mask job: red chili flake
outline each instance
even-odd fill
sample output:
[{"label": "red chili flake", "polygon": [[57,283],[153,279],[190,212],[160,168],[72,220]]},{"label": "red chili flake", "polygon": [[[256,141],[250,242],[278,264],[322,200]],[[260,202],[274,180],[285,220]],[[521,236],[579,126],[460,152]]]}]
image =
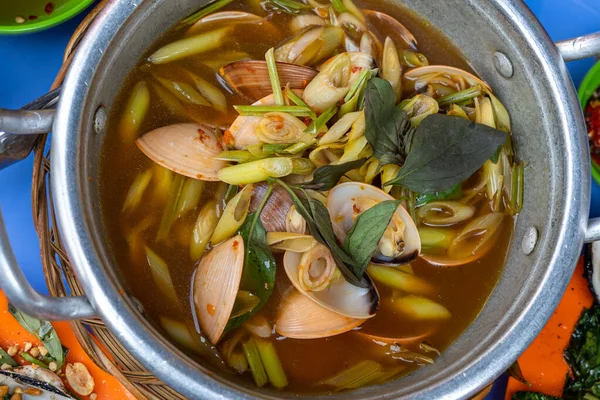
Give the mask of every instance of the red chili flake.
[{"label": "red chili flake", "polygon": [[354,73],[358,72],[362,70],[362,67],[354,65],[354,66],[351,67],[351,72]]},{"label": "red chili flake", "polygon": [[235,240],[232,245],[233,250],[235,251],[237,250],[239,246],[239,242],[236,240]]},{"label": "red chili flake", "polygon": [[46,14],[51,14],[53,12],[54,8],[54,4],[52,2],[48,2],[45,6],[45,10]]},{"label": "red chili flake", "polygon": [[34,20],[38,18],[38,17],[34,15],[31,15],[27,18],[30,20]]},{"label": "red chili flake", "polygon": [[353,208],[354,212],[358,214],[359,212],[360,214],[361,210],[356,204],[353,204]]},{"label": "red chili flake", "polygon": [[215,306],[211,304],[207,304],[207,311],[211,316],[215,316],[214,315],[216,311],[216,307]]},{"label": "red chili flake", "polygon": [[234,137],[229,130],[226,130],[223,135],[222,140],[225,145],[232,145],[235,143],[235,139]]}]

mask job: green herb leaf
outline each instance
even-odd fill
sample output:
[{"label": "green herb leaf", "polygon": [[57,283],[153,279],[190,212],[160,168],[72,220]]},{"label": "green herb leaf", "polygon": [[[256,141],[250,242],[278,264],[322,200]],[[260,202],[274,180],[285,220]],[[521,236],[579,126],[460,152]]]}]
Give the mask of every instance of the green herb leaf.
[{"label": "green herb leaf", "polygon": [[316,190],[327,191],[334,187],[345,174],[350,171],[359,168],[363,166],[367,160],[366,158],[361,159],[345,163],[334,165],[327,165],[317,168],[313,173],[313,179],[309,182],[301,185],[303,188]]},{"label": "green herb leaf", "polygon": [[513,400],[561,400],[560,398],[543,394],[542,393],[522,391],[521,391],[514,393],[512,397]]},{"label": "green herb leaf", "polygon": [[248,214],[244,223],[240,228],[239,233],[244,238],[245,250],[244,266],[240,286],[240,290],[246,290],[258,296],[260,300],[257,306],[247,313],[231,319],[227,323],[226,330],[232,329],[237,327],[247,320],[257,312],[264,306],[271,295],[275,284],[276,261],[271,251],[266,239],[266,232],[259,216],[260,210],[254,213]]},{"label": "green herb leaf", "polygon": [[48,321],[44,321],[27,315],[18,310],[10,303],[8,306],[9,311],[25,330],[37,337],[44,344],[50,355],[55,361],[59,370],[64,363],[64,356],[63,347],[54,328]]},{"label": "green herb leaf", "polygon": [[447,190],[466,179],[482,166],[506,140],[506,133],[484,125],[474,123],[459,117],[437,114],[426,117],[416,130],[414,136],[411,149],[396,178],[385,184],[401,185],[420,193],[429,193]]},{"label": "green herb leaf", "polygon": [[568,346],[564,352],[564,356],[571,370],[571,373],[567,378],[563,394],[564,398],[582,399],[588,391],[595,396],[600,396],[600,306],[596,305],[589,309],[583,311],[575,327]]},{"label": "green herb leaf", "polygon": [[0,365],[5,364],[7,364],[13,367],[17,367],[19,365],[18,364],[5,350],[0,347]]},{"label": "green herb leaf", "polygon": [[408,120],[406,112],[395,106],[396,96],[389,81],[379,78],[372,78],[367,83],[365,94],[365,136],[373,149],[373,154],[379,161],[382,166],[388,164],[402,164],[406,157],[406,152],[404,146],[404,137],[410,128],[410,121]]},{"label": "green herb leaf", "polygon": [[367,268],[372,257],[385,230],[389,224],[393,215],[401,202],[400,200],[389,200],[381,202],[361,213],[348,233],[344,242],[344,250],[351,256],[355,263],[353,267],[357,268],[353,272],[355,276],[362,276]]},{"label": "green herb leaf", "polygon": [[463,193],[462,190],[462,184],[460,183],[445,191],[417,194],[416,198],[416,202],[415,206],[418,207],[434,201],[445,200],[456,200],[462,198]]}]

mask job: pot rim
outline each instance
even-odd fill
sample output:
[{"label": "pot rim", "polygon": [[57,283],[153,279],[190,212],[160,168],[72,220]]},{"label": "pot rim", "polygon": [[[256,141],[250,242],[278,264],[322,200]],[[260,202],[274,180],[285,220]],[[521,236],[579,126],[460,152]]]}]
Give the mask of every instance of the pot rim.
[{"label": "pot rim", "polygon": [[[114,278],[104,270],[105,261],[97,250],[97,243],[86,233],[94,223],[86,212],[80,197],[82,183],[77,171],[86,161],[78,158],[77,136],[81,126],[87,123],[82,114],[83,102],[90,89],[86,83],[93,79],[96,68],[115,34],[137,8],[137,0],[109,2],[81,42],[65,80],[52,136],[52,165],[51,184],[54,195],[58,221],[65,245],[80,280],[94,307],[115,336],[137,360],[180,393],[191,398],[254,398],[251,391],[217,375],[202,373],[204,370],[173,346],[157,338],[157,333],[149,323],[141,319],[133,304],[120,293]],[[545,74],[551,77],[556,106],[561,112],[562,129],[572,134],[566,135],[565,174],[565,192],[564,210],[556,225],[560,233],[556,241],[561,252],[554,251],[547,271],[541,278],[534,297],[525,302],[526,306],[513,322],[497,321],[506,328],[500,340],[490,343],[484,355],[460,364],[461,369],[429,386],[419,386],[414,395],[419,398],[463,398],[474,394],[503,372],[534,338],[544,325],[558,303],[568,283],[563,277],[571,274],[579,254],[587,221],[590,191],[589,156],[582,146],[583,121],[576,94],[563,61],[553,43],[537,19],[523,3],[504,0],[491,0],[484,2],[465,0],[474,8],[480,10],[485,6],[493,7],[515,26],[515,32],[532,50]],[[393,384],[387,384],[385,397],[393,397],[395,393]],[[277,398],[277,393],[263,392],[264,398]],[[350,399],[358,391],[343,394]]]}]

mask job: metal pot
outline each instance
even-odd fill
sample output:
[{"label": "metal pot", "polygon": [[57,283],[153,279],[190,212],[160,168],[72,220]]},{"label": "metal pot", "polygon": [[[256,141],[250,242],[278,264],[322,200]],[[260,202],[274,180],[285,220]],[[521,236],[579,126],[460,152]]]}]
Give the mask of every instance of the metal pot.
[{"label": "metal pot", "polygon": [[[325,398],[363,399],[400,398],[420,399],[465,398],[476,393],[505,370],[541,330],[564,292],[585,241],[600,239],[600,221],[588,221],[590,190],[589,154],[585,128],[575,91],[563,62],[600,53],[600,37],[580,38],[555,45],[523,2],[508,0],[463,0],[459,1],[393,0],[413,10],[447,35],[458,47],[480,75],[491,84],[509,110],[513,122],[514,142],[519,158],[526,162],[524,207],[517,221],[504,273],[487,304],[475,321],[435,363],[397,381]],[[97,175],[99,150],[104,136],[106,116],[125,77],[145,49],[175,22],[199,7],[198,0],[123,0],[110,3],[100,15],[82,42],[65,81],[52,131],[52,187],[58,214],[59,227],[78,276],[88,297],[49,298],[36,293],[26,281],[12,254],[0,219],[0,285],[14,304],[25,312],[49,319],[73,319],[99,315],[119,341],[146,367],[179,392],[191,398],[298,398],[292,394],[261,390],[228,376],[210,373],[167,342],[140,314],[128,296],[107,246],[98,208],[98,182],[94,179]],[[44,115],[35,113],[28,116],[39,122]]]}]

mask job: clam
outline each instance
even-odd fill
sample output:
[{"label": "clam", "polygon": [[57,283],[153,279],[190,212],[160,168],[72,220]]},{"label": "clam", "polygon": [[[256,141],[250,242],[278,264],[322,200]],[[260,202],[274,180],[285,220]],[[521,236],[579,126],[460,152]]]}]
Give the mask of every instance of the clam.
[{"label": "clam", "polygon": [[244,242],[241,235],[237,235],[215,247],[200,260],[192,282],[192,293],[195,313],[201,330],[213,344],[217,344],[220,339],[231,316],[239,289],[244,262]]},{"label": "clam", "polygon": [[367,22],[373,26],[378,32],[389,32],[392,36],[392,38],[396,44],[400,44],[405,48],[409,48],[415,50],[417,49],[417,41],[413,34],[402,24],[394,18],[384,13],[372,10],[362,10]]},{"label": "clam", "polygon": [[309,251],[302,253],[288,251],[284,254],[283,263],[286,274],[296,289],[311,300],[331,311],[347,317],[362,319],[373,317],[378,309],[379,301],[379,296],[375,287],[368,277],[363,278],[367,287],[363,288],[354,286],[346,281],[341,275],[331,253],[327,247],[322,244],[318,244]]},{"label": "clam", "polygon": [[[287,232],[286,223],[288,213],[293,205],[293,201],[289,193],[277,184],[273,189],[270,196],[265,205],[261,214],[261,221],[264,227],[267,232]],[[252,194],[250,206],[250,212],[256,211],[263,198],[268,186],[266,183],[255,184]]]},{"label": "clam", "polygon": [[228,164],[223,161],[215,160],[214,157],[218,156],[223,150],[214,132],[205,126],[192,123],[180,123],[166,126],[152,130],[136,140],[137,147],[147,156],[158,164],[177,173],[196,179],[208,181],[218,181],[217,172]]},{"label": "clam", "polygon": [[[231,89],[248,100],[254,102],[267,96],[272,94],[272,89],[266,63],[265,61],[257,60],[243,60],[226,65],[219,70],[219,74]],[[284,86],[288,85],[293,89],[303,89],[318,73],[315,69],[305,66],[281,62],[276,62],[277,69],[281,85]]]},{"label": "clam", "polygon": [[276,61],[302,65],[314,65],[329,57],[343,44],[344,36],[344,32],[342,28],[333,26],[317,27],[310,27],[300,32],[275,50]]},{"label": "clam", "polygon": [[464,90],[473,86],[479,85],[487,91],[491,91],[489,85],[474,75],[458,68],[441,65],[430,65],[412,69],[405,73],[403,78],[404,80],[405,90],[411,91],[412,90],[419,92],[424,90],[428,86],[432,86],[437,94],[440,96]]},{"label": "clam", "polygon": [[337,55],[328,60],[321,66],[320,71],[310,83],[306,87],[303,94],[303,100],[314,110],[320,114],[343,99],[349,91],[351,86],[359,77],[364,70],[372,68],[374,64],[373,58],[370,54],[358,52],[345,52]]},{"label": "clam", "polygon": [[[327,206],[337,238],[342,243],[360,213],[383,201],[394,200],[392,196],[371,185],[357,182],[347,182],[338,185],[329,191]],[[379,243],[378,249],[373,256],[373,264],[398,265],[407,263],[417,257],[421,250],[421,244],[419,234],[414,222],[404,207],[399,206],[388,227],[385,231]]]},{"label": "clam", "polygon": [[350,318],[331,311],[326,308],[321,306],[299,292],[294,290],[286,295],[282,300],[275,327],[276,332],[280,335],[290,338],[297,339],[314,339],[328,337],[347,332],[357,327],[363,323],[365,319]]},{"label": "clam", "polygon": [[438,113],[439,109],[439,104],[434,98],[424,94],[418,94],[404,102],[401,108],[405,111],[410,119],[412,126],[417,126],[429,115]]},{"label": "clam", "polygon": [[[305,133],[306,125],[296,117],[285,113],[274,112],[259,116],[238,116],[231,125],[224,135],[224,141],[227,145],[231,145],[236,149],[242,149],[246,147],[263,143],[292,143],[299,142],[304,137]],[[252,104],[255,105],[274,105],[274,96],[271,94]],[[301,94],[301,90],[295,92]]]}]

